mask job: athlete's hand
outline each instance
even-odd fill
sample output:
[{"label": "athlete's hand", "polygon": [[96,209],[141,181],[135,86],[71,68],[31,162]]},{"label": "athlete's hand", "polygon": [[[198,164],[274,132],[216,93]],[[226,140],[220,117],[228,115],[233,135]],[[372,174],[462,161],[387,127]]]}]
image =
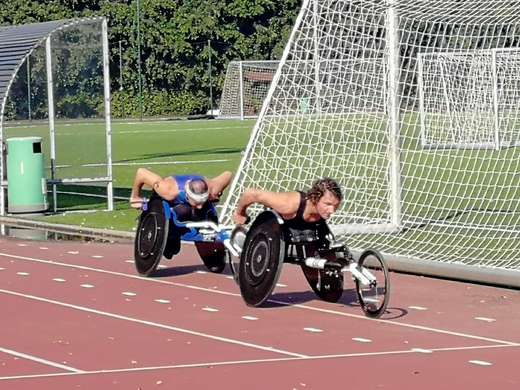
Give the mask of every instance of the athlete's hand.
[{"label": "athlete's hand", "polygon": [[234,219],[235,224],[239,225],[243,225],[248,223],[249,222],[249,218],[247,215],[239,214],[235,212],[233,216],[233,221]]}]

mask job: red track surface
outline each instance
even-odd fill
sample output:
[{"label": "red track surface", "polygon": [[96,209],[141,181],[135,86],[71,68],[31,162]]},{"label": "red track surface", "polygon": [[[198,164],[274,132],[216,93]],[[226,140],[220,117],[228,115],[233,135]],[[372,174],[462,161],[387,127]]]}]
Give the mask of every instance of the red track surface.
[{"label": "red track surface", "polygon": [[170,261],[164,260],[156,278],[140,278],[133,269],[133,245],[27,241],[0,237],[0,309],[2,325],[0,336],[0,389],[209,389],[325,389],[332,388],[383,389],[487,389],[495,385],[502,389],[520,389],[520,291],[391,273],[392,293],[388,312],[379,320],[366,319],[357,305],[352,284],[348,285],[340,302],[332,304],[318,300],[311,291],[298,267],[285,265],[279,285],[265,308],[250,308],[243,303],[238,288],[229,276],[206,273],[192,245],[185,245],[182,254]]}]

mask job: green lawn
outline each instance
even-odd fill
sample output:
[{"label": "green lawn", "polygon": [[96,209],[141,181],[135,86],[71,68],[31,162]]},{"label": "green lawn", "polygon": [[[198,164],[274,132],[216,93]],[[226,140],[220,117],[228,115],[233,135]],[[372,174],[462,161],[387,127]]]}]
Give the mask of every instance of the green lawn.
[{"label": "green lawn", "polygon": [[[77,185],[58,186],[58,214],[44,216],[35,214],[32,218],[48,222],[79,225],[90,227],[130,231],[135,227],[137,212],[129,208],[127,201],[136,168],[146,167],[163,176],[175,174],[196,173],[211,177],[225,170],[235,171],[240,161],[241,153],[247,144],[254,121],[206,120],[180,120],[174,121],[116,122],[112,124],[112,151],[115,204],[115,211],[111,212],[101,211],[106,207],[105,186]],[[56,125],[56,161],[58,178],[83,177],[99,177],[106,176],[106,148],[104,124],[78,122],[58,123]],[[6,137],[39,136],[43,138],[42,146],[46,166],[50,167],[49,131],[46,125],[32,125],[7,127]],[[73,196],[70,192],[79,193],[94,193],[99,197]],[[75,212],[86,209],[99,211],[84,213]],[[49,193],[49,203],[53,199]],[[50,177],[49,169],[46,177]],[[90,164],[95,166],[83,166]]]}]

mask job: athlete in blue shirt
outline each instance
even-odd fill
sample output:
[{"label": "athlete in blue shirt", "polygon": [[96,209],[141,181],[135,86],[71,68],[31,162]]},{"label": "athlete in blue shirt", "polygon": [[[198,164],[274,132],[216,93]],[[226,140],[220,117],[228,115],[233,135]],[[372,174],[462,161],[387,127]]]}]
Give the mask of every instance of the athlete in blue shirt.
[{"label": "athlete in blue shirt", "polygon": [[180,204],[188,205],[196,209],[202,209],[206,202],[218,202],[223,191],[230,184],[232,176],[232,172],[226,171],[213,178],[205,178],[199,175],[182,175],[170,176],[163,178],[157,174],[144,168],[139,168],[136,173],[130,198],[130,203],[133,208],[140,208],[143,202],[141,195],[141,190],[144,185],[152,188],[157,195],[170,202],[172,206]]}]

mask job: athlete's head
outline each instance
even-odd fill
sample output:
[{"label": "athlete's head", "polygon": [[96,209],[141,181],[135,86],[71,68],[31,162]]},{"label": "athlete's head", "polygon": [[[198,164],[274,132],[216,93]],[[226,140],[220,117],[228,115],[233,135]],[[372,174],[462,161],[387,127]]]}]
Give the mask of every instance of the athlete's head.
[{"label": "athlete's head", "polygon": [[339,206],[343,198],[340,186],[335,180],[328,178],[322,178],[324,179],[319,179],[314,182],[311,188],[307,193],[307,197],[316,207],[317,211],[322,218],[327,219],[334,213]]},{"label": "athlete's head", "polygon": [[209,194],[207,182],[202,179],[193,179],[187,181],[185,187],[186,196],[188,201],[192,206],[197,208],[201,208],[208,199]]}]

